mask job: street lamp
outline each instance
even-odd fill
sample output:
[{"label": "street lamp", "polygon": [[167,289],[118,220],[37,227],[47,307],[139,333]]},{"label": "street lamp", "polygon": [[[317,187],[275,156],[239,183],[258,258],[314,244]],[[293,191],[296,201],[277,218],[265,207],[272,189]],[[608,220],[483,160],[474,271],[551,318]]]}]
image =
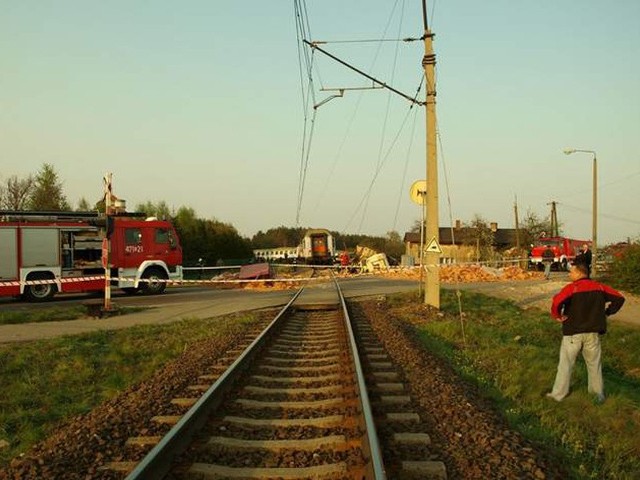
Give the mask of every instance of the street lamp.
[{"label": "street lamp", "polygon": [[567,155],[575,153],[589,153],[593,155],[593,167],[592,171],[593,181],[592,208],[592,261],[591,276],[596,277],[597,239],[597,168],[596,151],[590,150],[567,148],[562,151]]}]

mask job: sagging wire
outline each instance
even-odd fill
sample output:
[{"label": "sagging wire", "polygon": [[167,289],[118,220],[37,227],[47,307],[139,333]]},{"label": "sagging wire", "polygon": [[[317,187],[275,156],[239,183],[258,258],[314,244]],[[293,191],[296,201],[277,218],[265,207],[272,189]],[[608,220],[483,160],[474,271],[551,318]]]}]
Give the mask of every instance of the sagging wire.
[{"label": "sagging wire", "polygon": [[[314,51],[310,57],[307,49],[303,47],[303,40],[310,31],[308,16],[305,1],[296,0],[294,3],[294,13],[296,24],[296,29],[300,78],[303,112],[303,132],[301,144],[299,180],[296,216],[296,225],[298,228],[300,221],[300,216],[309,162],[311,141],[312,141],[316,115],[316,109],[314,109],[310,128],[308,113],[310,103],[315,104],[315,92],[312,73],[314,64]],[[307,85],[305,91],[305,74],[307,79]],[[303,60],[306,67],[303,71]]]},{"label": "sagging wire", "polygon": [[[387,95],[387,99],[385,113],[380,138],[380,142],[378,154],[378,159],[376,169],[380,169],[383,158],[382,155],[386,133],[391,103],[391,91]],[[396,43],[391,71],[391,76],[390,78],[392,85],[395,78],[399,49],[399,44]],[[371,191],[369,191],[366,197],[366,201],[363,209],[360,223],[358,227],[358,233],[361,233],[362,227],[366,217],[370,198]],[[398,36],[402,28],[405,6],[405,2],[403,0],[401,5],[398,23]],[[385,29],[385,35],[389,24],[391,23],[391,19],[398,4],[397,0],[390,15],[390,19],[386,28]],[[379,50],[381,47],[381,42],[379,45]]]},{"label": "sagging wire", "polygon": [[382,168],[386,162],[397,141],[405,126],[411,110],[415,104],[413,102],[409,108],[397,132],[388,149],[386,154],[384,156],[379,168],[375,171],[368,188],[359,204],[350,218],[344,230],[346,231],[354,218],[368,197],[380,173]]},{"label": "sagging wire", "polygon": [[[418,110],[416,110],[414,114],[414,121],[407,151],[403,173],[402,179],[400,185],[400,190],[398,196],[392,231],[396,229],[398,218],[401,201],[404,192],[406,176],[408,169],[409,160],[414,138],[415,138],[415,133],[417,122],[417,114]],[[415,97],[418,97],[424,83],[425,76],[423,74],[420,82],[416,91]]]},{"label": "sagging wire", "polygon": [[[600,212],[597,212],[599,216],[607,219],[640,225],[640,221],[609,214]],[[581,207],[570,205],[564,202],[557,202],[558,204],[568,208],[585,214],[592,215],[592,211],[590,209],[586,209]]]},{"label": "sagging wire", "polygon": [[378,39],[371,39],[349,40],[332,40],[317,42],[319,44],[338,44],[361,43],[377,43],[382,42],[386,43],[391,42],[403,42],[407,43],[417,41],[424,41],[423,37],[405,37],[407,38],[385,39],[386,38]]},{"label": "sagging wire", "polygon": [[300,175],[300,184],[298,202],[298,207],[296,217],[296,227],[299,227],[300,221],[300,216],[302,204],[303,200],[304,188],[306,181],[306,176],[309,164],[309,160],[314,129],[315,129],[315,122],[317,113],[317,109],[314,108],[312,117],[311,122],[311,126],[307,144],[306,147],[306,153],[305,151],[305,147],[303,144],[303,156]]},{"label": "sagging wire", "polygon": [[[335,170],[344,146],[349,135],[360,106],[363,95],[360,94],[353,112],[351,116],[341,142],[339,146],[324,184],[326,186],[321,191],[321,197],[316,205],[315,210],[321,204],[322,198],[328,189],[326,188]],[[316,46],[325,42],[314,42],[309,44],[315,50],[316,48],[323,53],[333,59],[357,71],[374,82],[398,93],[388,85],[384,84],[343,62],[339,59]],[[400,0],[396,0],[393,6],[387,23],[384,29],[383,36],[385,36],[393,18],[393,14]],[[377,49],[371,64],[370,69],[376,64],[381,50],[381,43]],[[360,207],[358,207],[349,221],[350,222],[360,209]],[[405,98],[411,98],[405,96]]]},{"label": "sagging wire", "polygon": [[417,116],[418,110],[414,110],[414,119],[413,124],[406,155],[405,156],[405,165],[404,163],[403,173],[400,184],[400,188],[398,196],[392,229],[392,232],[396,230],[399,213],[401,202],[401,200],[405,193],[405,182],[408,170],[409,161],[411,154],[413,143],[415,136],[416,127],[417,123]]},{"label": "sagging wire", "polygon": [[[436,117],[436,134],[438,141],[441,161],[446,193],[449,217],[452,241],[452,245],[455,245],[455,230],[453,224],[452,204],[451,199],[448,176],[447,166],[445,159],[444,151],[438,122]],[[465,330],[464,313],[462,303],[462,293],[459,280],[456,277],[455,282],[455,289],[457,301],[463,344],[466,348],[466,337]]]}]

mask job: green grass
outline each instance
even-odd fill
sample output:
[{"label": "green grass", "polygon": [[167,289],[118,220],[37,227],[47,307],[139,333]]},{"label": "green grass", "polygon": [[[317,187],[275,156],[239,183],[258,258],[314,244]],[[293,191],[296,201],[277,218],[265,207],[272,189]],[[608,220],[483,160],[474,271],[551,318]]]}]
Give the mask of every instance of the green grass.
[{"label": "green grass", "polygon": [[66,417],[87,412],[104,401],[113,397],[129,386],[147,378],[168,361],[180,355],[191,342],[233,331],[253,320],[251,314],[230,319],[187,320],[159,326],[137,326],[129,329],[94,333],[19,344],[0,345],[0,376],[2,383],[0,390],[0,439],[9,442],[10,446],[0,450],[0,466],[52,432],[53,428]]},{"label": "green grass", "polygon": [[[91,306],[87,305],[76,305],[72,306],[44,308],[36,310],[24,310],[6,311],[0,312],[0,325],[47,322],[54,321],[65,321],[83,318],[93,314],[88,310],[96,310],[96,306]],[[121,315],[138,311],[144,310],[144,307],[119,307],[112,315]]]},{"label": "green grass", "polygon": [[[444,291],[441,310],[447,313],[443,319],[418,324],[419,338],[426,348],[445,359],[466,379],[478,385],[485,395],[493,400],[510,424],[531,440],[560,455],[577,479],[637,479],[640,469],[640,329],[609,321],[609,331],[603,338],[603,372],[607,398],[604,404],[596,405],[587,393],[587,375],[583,360],[579,358],[573,375],[572,392],[561,404],[547,399],[542,395],[551,389],[555,377],[561,336],[560,325],[538,309],[522,310],[510,302],[463,291],[461,298],[464,315],[461,322],[455,293]],[[392,301],[392,309],[408,299],[400,297]],[[404,311],[398,308],[398,315],[402,316]]]},{"label": "green grass", "polygon": [[35,323],[49,321],[60,321],[76,319],[86,315],[87,311],[85,307],[80,305],[69,307],[55,307],[32,311],[6,311],[0,312],[0,325],[28,323]]},{"label": "green grass", "polygon": [[[538,310],[522,310],[509,301],[463,292],[461,299],[465,316],[462,324],[459,317],[456,297],[453,292],[443,290],[441,311],[446,315],[435,321],[419,324],[420,339],[429,350],[445,359],[466,379],[478,385],[487,397],[492,399],[512,426],[528,438],[559,455],[577,479],[613,478],[621,480],[639,478],[640,464],[640,330],[613,321],[603,341],[604,376],[607,399],[603,405],[594,405],[586,390],[586,373],[583,361],[579,358],[574,374],[571,395],[559,404],[540,396],[550,389],[555,375],[561,335],[560,326],[545,313]],[[133,384],[147,378],[166,362],[180,355],[189,343],[236,328],[236,323],[217,320],[192,320],[159,326],[134,327],[130,329],[89,334],[28,343],[0,346],[0,440],[7,440],[11,447],[0,450],[0,466],[45,436],[65,417],[86,412]],[[407,313],[407,302],[421,303],[417,295],[389,297],[392,313],[397,307],[397,315],[421,315]],[[250,322],[251,316],[240,318]]]}]

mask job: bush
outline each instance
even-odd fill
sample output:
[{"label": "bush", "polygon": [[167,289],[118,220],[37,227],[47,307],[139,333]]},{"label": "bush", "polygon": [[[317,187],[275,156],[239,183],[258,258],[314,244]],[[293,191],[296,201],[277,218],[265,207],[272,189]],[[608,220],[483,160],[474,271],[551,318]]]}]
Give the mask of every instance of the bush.
[{"label": "bush", "polygon": [[631,245],[623,250],[619,255],[615,257],[608,271],[609,282],[616,288],[630,292],[640,294],[640,244],[635,244]]}]

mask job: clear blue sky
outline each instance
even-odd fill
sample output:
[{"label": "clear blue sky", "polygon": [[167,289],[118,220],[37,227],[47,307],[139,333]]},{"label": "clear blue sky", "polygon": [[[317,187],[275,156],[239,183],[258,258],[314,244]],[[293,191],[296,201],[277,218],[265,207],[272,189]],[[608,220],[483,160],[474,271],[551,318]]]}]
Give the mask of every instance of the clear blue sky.
[{"label": "clear blue sky", "polygon": [[[82,197],[92,202],[100,198],[104,173],[113,172],[114,191],[132,207],[139,202],[165,200],[171,207],[192,206],[200,216],[231,223],[245,236],[280,225],[295,226],[300,176],[303,108],[293,1],[61,1],[1,1],[0,39],[0,181],[36,172],[45,161],[55,165],[72,205]],[[599,244],[640,236],[640,4],[637,0],[596,1],[576,0],[531,2],[459,0],[428,3],[437,61],[437,110],[441,145],[439,165],[440,224],[449,226],[450,218],[468,221],[476,214],[503,227],[513,227],[513,206],[516,195],[521,216],[529,209],[543,217],[550,212],[549,202],[558,201],[558,217],[568,235],[584,239],[591,236],[591,155],[563,155],[565,146],[597,151],[599,170]],[[420,217],[419,208],[409,200],[409,185],[425,176],[424,111],[383,90],[353,91],[318,108],[301,208],[300,225],[382,236],[393,228],[402,234]],[[419,1],[367,0],[306,0],[311,40],[376,40],[421,36],[423,27]],[[421,80],[422,42],[327,43],[327,50],[412,96]],[[319,88],[358,87],[371,83],[317,54],[313,76],[317,103],[332,94]]]}]

